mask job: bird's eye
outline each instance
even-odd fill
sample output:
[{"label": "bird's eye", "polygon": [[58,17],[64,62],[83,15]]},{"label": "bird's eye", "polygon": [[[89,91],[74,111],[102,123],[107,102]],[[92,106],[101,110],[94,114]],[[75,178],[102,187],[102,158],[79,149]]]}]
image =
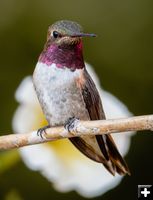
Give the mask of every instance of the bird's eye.
[{"label": "bird's eye", "polygon": [[58,38],[60,35],[57,31],[53,31],[53,36],[54,38]]}]

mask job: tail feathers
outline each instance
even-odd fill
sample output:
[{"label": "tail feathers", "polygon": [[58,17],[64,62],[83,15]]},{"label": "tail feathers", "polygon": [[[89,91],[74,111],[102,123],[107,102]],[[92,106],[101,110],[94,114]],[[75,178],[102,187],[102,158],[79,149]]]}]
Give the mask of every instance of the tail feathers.
[{"label": "tail feathers", "polygon": [[[94,138],[96,139],[89,137],[83,137],[85,138],[76,137],[70,138],[70,141],[85,155],[89,158],[97,162],[102,163],[109,172],[110,172],[114,177],[116,172],[121,175],[130,174],[129,168],[117,149],[116,145],[115,144],[111,135],[99,135]],[[95,142],[92,141],[96,140],[95,141]],[[98,147],[99,145],[99,149]]]},{"label": "tail feathers", "polygon": [[103,162],[104,167],[114,176],[115,176],[116,168],[114,164],[110,161],[106,161],[108,162]]},{"label": "tail feathers", "polygon": [[121,175],[127,174],[130,175],[130,171],[126,162],[121,155],[118,150],[111,135],[106,135],[106,141],[108,149],[110,159],[115,166],[117,173],[119,173]]},{"label": "tail feathers", "polygon": [[96,136],[97,142],[98,144],[102,154],[104,158],[102,162],[106,169],[113,175],[115,175],[115,171],[116,172],[121,175],[125,175],[126,174],[130,175],[130,172],[128,167],[125,161],[120,154],[114,141],[111,135],[106,135],[100,136],[102,135],[98,135]]}]

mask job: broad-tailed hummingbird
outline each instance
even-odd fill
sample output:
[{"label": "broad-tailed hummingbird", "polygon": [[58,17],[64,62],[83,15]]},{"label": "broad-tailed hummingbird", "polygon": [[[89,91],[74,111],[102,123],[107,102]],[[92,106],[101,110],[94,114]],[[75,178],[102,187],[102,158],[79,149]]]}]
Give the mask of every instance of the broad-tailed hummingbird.
[{"label": "broad-tailed hummingbird", "polygon": [[[55,23],[48,28],[47,41],[37,63],[33,76],[33,80],[35,89],[41,106],[50,127],[55,126],[64,125],[67,120],[73,117],[79,118],[81,120],[96,120],[105,119],[105,116],[100,97],[95,85],[92,79],[86,70],[83,55],[82,37],[93,37],[95,34],[84,33],[81,26],[78,23],[66,20],[62,20]],[[121,175],[130,174],[128,167],[126,163],[120,154],[115,144],[111,135],[103,135],[75,137],[70,138],[70,141],[85,155],[89,158],[99,163],[102,163],[111,174],[115,175],[115,171]]]}]

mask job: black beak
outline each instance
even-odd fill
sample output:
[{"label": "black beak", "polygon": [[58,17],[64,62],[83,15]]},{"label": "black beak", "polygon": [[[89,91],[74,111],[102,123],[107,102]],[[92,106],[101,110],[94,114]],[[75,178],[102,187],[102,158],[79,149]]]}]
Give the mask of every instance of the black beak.
[{"label": "black beak", "polygon": [[91,33],[77,33],[71,36],[72,37],[96,37],[98,35]]}]

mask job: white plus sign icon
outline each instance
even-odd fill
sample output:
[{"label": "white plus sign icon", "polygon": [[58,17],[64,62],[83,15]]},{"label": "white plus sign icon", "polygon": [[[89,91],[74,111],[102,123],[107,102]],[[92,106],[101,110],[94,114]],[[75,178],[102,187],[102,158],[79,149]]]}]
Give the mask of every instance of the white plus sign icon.
[{"label": "white plus sign icon", "polygon": [[138,185],[138,199],[140,199],[153,200],[153,186],[151,185]]},{"label": "white plus sign icon", "polygon": [[146,190],[148,189],[146,188],[145,187],[143,191],[141,191],[141,195],[142,194],[145,196],[143,197],[147,197],[148,194],[150,194],[150,191]]}]

